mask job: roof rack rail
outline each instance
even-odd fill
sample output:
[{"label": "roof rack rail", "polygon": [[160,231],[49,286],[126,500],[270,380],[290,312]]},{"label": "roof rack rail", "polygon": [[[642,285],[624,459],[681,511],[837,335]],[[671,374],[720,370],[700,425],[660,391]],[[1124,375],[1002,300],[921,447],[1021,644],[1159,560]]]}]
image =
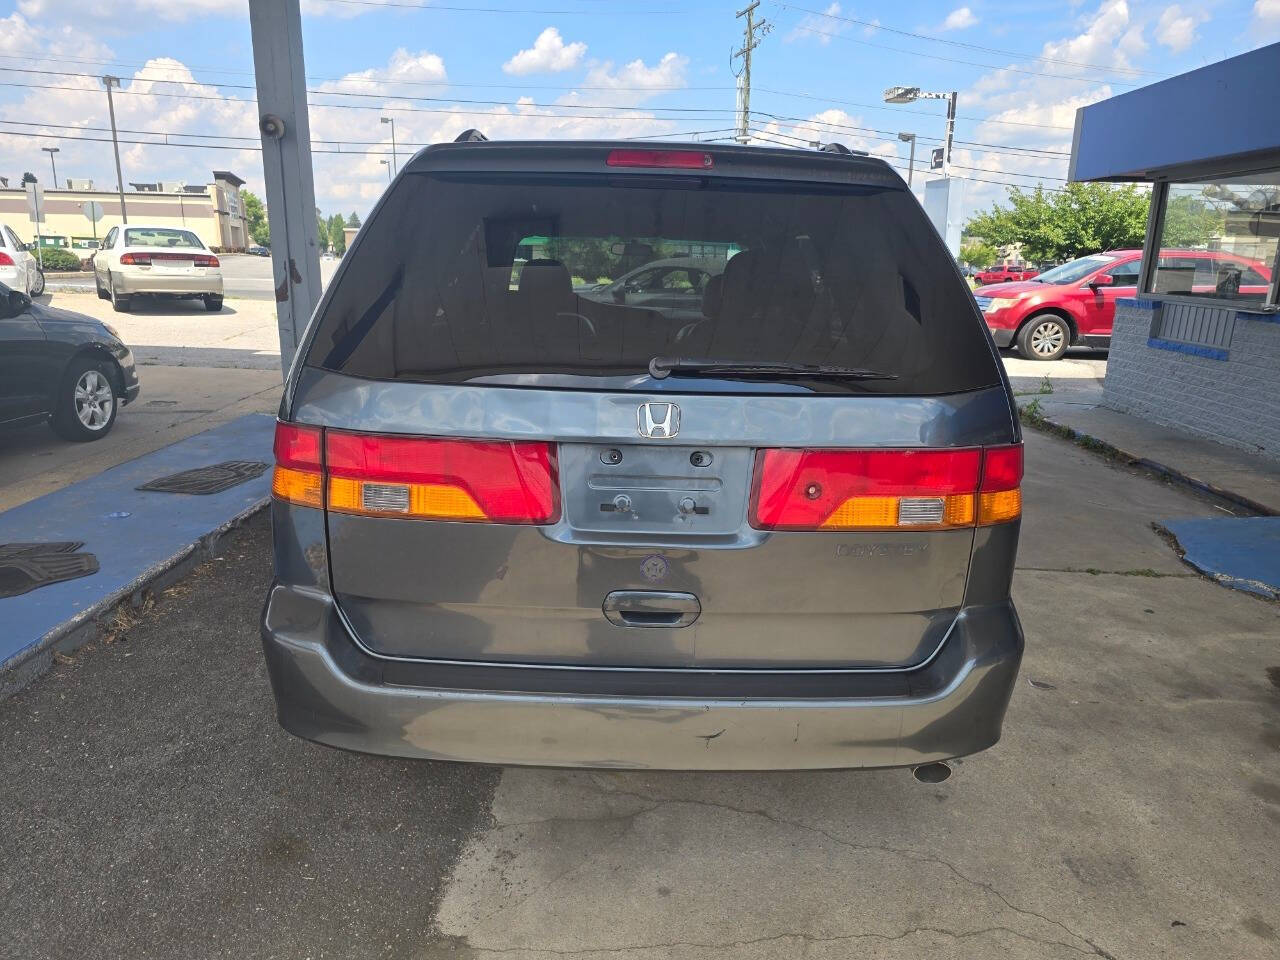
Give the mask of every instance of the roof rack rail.
[{"label": "roof rack rail", "polygon": [[846,155],[869,156],[868,151],[860,150],[853,150],[841,143],[837,142],[831,142],[820,145],[819,151],[822,152]]},{"label": "roof rack rail", "polygon": [[458,135],[454,141],[455,143],[474,142],[486,142],[490,139],[477,129],[473,128],[469,128]]}]

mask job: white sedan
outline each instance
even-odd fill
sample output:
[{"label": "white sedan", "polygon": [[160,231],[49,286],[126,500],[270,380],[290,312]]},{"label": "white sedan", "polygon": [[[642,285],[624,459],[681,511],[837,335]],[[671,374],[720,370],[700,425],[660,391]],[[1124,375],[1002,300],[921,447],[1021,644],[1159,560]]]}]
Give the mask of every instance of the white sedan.
[{"label": "white sedan", "polygon": [[98,297],[111,300],[115,311],[128,311],[135,297],[154,296],[201,299],[209,312],[218,312],[223,306],[223,281],[219,261],[194,232],[179,228],[132,223],[111,228],[99,249],[93,256],[93,266]]},{"label": "white sedan", "polygon": [[34,297],[43,294],[45,281],[36,256],[28,251],[27,246],[7,224],[0,222],[0,281],[10,288],[27,294]]}]

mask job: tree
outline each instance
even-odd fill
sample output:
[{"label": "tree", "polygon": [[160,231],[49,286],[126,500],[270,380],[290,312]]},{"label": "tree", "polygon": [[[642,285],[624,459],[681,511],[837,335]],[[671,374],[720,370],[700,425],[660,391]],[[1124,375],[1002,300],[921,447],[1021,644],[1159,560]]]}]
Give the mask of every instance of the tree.
[{"label": "tree", "polygon": [[969,265],[981,269],[991,266],[999,258],[999,249],[986,241],[972,240],[962,245],[960,251],[960,260]]},{"label": "tree", "polygon": [[331,249],[339,256],[343,255],[346,249],[345,232],[344,234],[345,221],[341,214],[335,214],[328,220],[328,235]]},{"label": "tree", "polygon": [[317,240],[319,248],[322,252],[329,249],[330,240],[329,233],[328,222],[323,216],[318,206],[315,210],[317,226]]},{"label": "tree", "polygon": [[1161,233],[1161,247],[1205,247],[1211,239],[1221,237],[1225,230],[1225,212],[1206,202],[1203,197],[1193,194],[1174,194],[1171,188],[1164,214]]},{"label": "tree", "polygon": [[361,225],[361,221],[357,213],[353,211],[347,219],[346,224],[347,227],[359,228]]},{"label": "tree", "polygon": [[23,173],[21,180],[22,185],[30,183],[38,183],[38,178],[32,173],[28,171]]},{"label": "tree", "polygon": [[1070,183],[1060,191],[1047,191],[1039,186],[1027,194],[1017,187],[1009,188],[1008,207],[996,206],[971,218],[965,231],[999,247],[1020,244],[1024,254],[1032,261],[1062,261],[1109,249],[1141,246],[1144,238],[1150,195],[1133,185],[1117,187],[1104,184]]},{"label": "tree", "polygon": [[265,206],[260,198],[250,191],[242,189],[240,195],[251,239],[257,244],[266,247],[270,245],[270,235]]}]

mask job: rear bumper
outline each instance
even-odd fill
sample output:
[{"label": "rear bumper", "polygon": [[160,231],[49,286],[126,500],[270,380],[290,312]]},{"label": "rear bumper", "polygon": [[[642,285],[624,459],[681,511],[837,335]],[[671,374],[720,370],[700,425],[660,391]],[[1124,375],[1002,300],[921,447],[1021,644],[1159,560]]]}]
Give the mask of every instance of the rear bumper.
[{"label": "rear bumper", "polygon": [[118,294],[128,296],[142,294],[192,295],[212,294],[223,295],[223,280],[220,273],[190,276],[159,274],[137,270],[127,272],[113,273],[112,281]]},{"label": "rear bumper", "polygon": [[0,283],[3,283],[12,290],[18,290],[19,292],[26,293],[26,279],[22,268],[16,265],[11,266],[0,266]]},{"label": "rear bumper", "polygon": [[[295,735],[345,749],[398,756],[504,764],[632,768],[734,770],[912,766],[974,753],[996,744],[1024,648],[1021,627],[1011,602],[964,609],[936,657],[924,667],[899,673],[825,675],[817,685],[776,674],[776,693],[734,697],[725,692],[726,674],[715,674],[716,697],[697,696],[698,674],[667,672],[668,684],[650,682],[659,671],[637,671],[633,696],[618,688],[628,674],[610,670],[608,693],[590,693],[593,671],[508,667],[418,667],[411,686],[395,663],[370,657],[354,646],[328,595],[321,590],[276,584],[263,611],[262,638],[281,725]],[[571,692],[538,692],[524,679],[532,675],[549,677],[542,689]],[[759,673],[749,682],[759,694]]]}]

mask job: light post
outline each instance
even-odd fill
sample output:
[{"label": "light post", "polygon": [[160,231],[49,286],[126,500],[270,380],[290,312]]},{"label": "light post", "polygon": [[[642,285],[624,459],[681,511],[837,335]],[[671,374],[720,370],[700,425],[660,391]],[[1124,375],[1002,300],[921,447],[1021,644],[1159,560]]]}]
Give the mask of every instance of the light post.
[{"label": "light post", "polygon": [[905,104],[920,100],[946,100],[948,104],[946,133],[943,152],[943,178],[949,177],[949,170],[955,118],[956,112],[957,92],[944,93],[940,92],[924,92],[918,87],[895,86],[885,89],[883,97],[885,103],[896,104]]},{"label": "light post", "polygon": [[58,182],[56,172],[56,163],[53,155],[60,151],[60,148],[54,147],[42,147],[42,151],[47,152],[50,156],[52,175],[53,188],[57,189]]},{"label": "light post", "polygon": [[397,172],[396,165],[396,149],[395,134],[394,119],[387,117],[380,117],[381,124],[390,124],[391,130],[391,138],[392,156],[391,171],[393,174]]},{"label": "light post", "polygon": [[910,154],[908,174],[908,186],[910,187],[912,183],[914,164],[914,157],[917,137],[915,133],[900,132],[897,137],[901,142],[910,142]]},{"label": "light post", "polygon": [[390,183],[392,178],[391,167],[391,162],[385,159],[378,162],[387,168],[388,182]]},{"label": "light post", "polygon": [[122,223],[127,224],[127,215],[118,145],[118,138],[114,110],[112,90],[120,85],[120,78],[110,75],[106,75],[101,78],[107,93],[117,180],[117,186],[120,203]]}]

